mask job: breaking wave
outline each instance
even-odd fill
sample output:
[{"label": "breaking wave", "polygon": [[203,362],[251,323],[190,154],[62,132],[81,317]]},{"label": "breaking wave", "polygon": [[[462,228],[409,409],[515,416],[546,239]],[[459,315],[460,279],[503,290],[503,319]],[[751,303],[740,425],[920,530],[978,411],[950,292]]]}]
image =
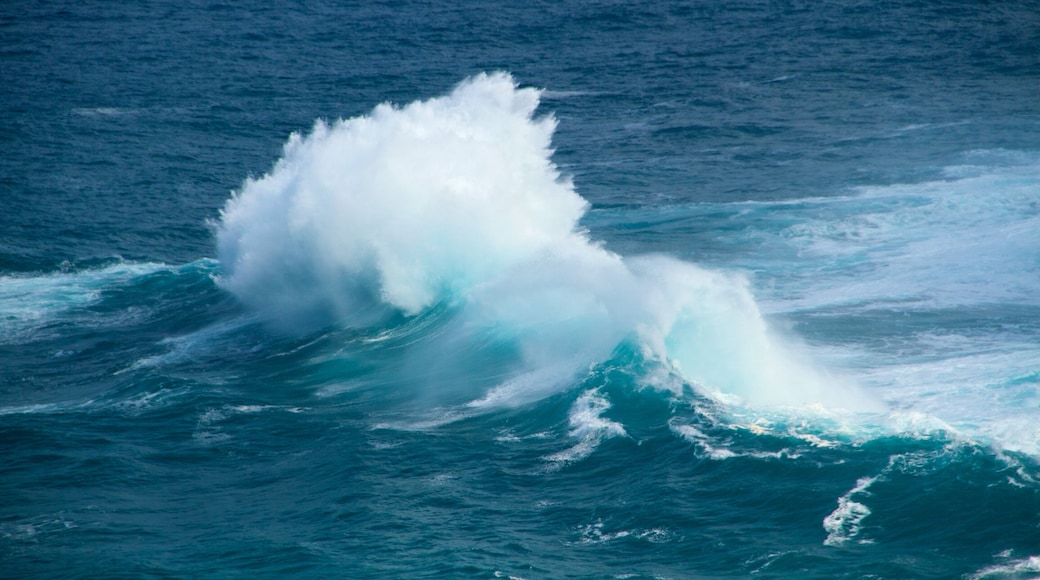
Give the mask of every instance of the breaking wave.
[{"label": "breaking wave", "polygon": [[623,256],[604,249],[579,225],[588,205],[552,161],[551,138],[557,122],[551,114],[536,116],[541,90],[518,87],[510,75],[498,72],[468,78],[446,96],[399,106],[380,104],[369,115],[328,123],[319,120],[309,135],[292,134],[281,158],[266,176],[246,181],[224,207],[217,228],[218,255],[224,270],[219,284],[278,327],[295,333],[332,325],[363,329],[381,328],[419,315],[442,311],[447,318],[434,346],[411,348],[412,363],[443,370],[490,360],[472,352],[501,352],[495,363],[503,367],[485,400],[522,401],[554,391],[591,365],[608,359],[618,344],[633,342],[652,359],[663,361],[704,392],[754,405],[876,409],[878,404],[854,386],[815,368],[794,339],[777,335],[760,312],[745,278],[738,273],[709,270],[664,255]]}]

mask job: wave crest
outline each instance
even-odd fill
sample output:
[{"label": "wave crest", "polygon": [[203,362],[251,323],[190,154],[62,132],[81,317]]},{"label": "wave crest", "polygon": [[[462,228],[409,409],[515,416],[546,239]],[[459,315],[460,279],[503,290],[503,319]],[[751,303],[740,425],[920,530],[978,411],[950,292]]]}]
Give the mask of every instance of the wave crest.
[{"label": "wave crest", "polygon": [[518,89],[510,76],[501,73],[474,77],[460,84],[450,95],[404,106],[380,105],[369,115],[328,124],[319,120],[309,136],[291,135],[280,161],[261,179],[248,181],[223,209],[217,237],[219,256],[227,271],[221,283],[245,302],[260,309],[282,324],[291,326],[329,316],[366,325],[371,319],[358,314],[390,307],[412,316],[440,300],[451,300],[547,247],[574,242],[576,225],[587,205],[550,160],[550,140],[557,121],[551,116],[533,117],[540,96],[536,89]]}]

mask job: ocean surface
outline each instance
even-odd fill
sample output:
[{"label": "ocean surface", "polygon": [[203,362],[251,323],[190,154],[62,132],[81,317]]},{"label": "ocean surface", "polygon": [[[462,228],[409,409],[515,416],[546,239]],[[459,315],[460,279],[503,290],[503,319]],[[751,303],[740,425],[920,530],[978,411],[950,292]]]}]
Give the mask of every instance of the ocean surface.
[{"label": "ocean surface", "polygon": [[251,1],[31,2],[0,3],[0,578],[966,578],[1040,578],[1040,5],[1033,0],[561,2],[304,1],[292,5]]}]

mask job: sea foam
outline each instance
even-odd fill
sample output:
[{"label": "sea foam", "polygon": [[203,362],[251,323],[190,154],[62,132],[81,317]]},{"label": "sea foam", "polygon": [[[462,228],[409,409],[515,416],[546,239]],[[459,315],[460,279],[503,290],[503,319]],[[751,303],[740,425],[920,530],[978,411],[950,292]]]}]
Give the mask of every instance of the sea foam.
[{"label": "sea foam", "polygon": [[584,243],[574,229],[587,204],[550,161],[550,138],[557,122],[551,117],[532,118],[539,101],[536,89],[516,89],[510,77],[500,74],[477,76],[459,85],[449,96],[398,107],[382,103],[369,115],[328,124],[319,120],[309,136],[292,135],[274,169],[261,179],[248,181],[223,210],[218,235],[218,253],[227,270],[222,284],[242,299],[288,325],[330,314],[353,324],[370,322],[360,314],[389,307],[413,315],[442,300],[453,300],[543,250]]},{"label": "sea foam", "polygon": [[[402,106],[380,104],[368,115],[330,123],[319,121],[309,135],[292,134],[281,158],[266,176],[249,180],[225,205],[217,229],[218,254],[224,270],[219,284],[282,329],[305,330],[330,324],[375,329],[400,316],[411,317],[445,305],[454,318],[433,349],[413,349],[424,365],[457,368],[469,361],[466,353],[494,339],[514,345],[518,364],[502,375],[543,376],[539,369],[554,369],[541,385],[521,390],[540,396],[609,357],[620,342],[634,339],[701,389],[735,396],[749,404],[869,407],[874,403],[851,386],[816,370],[799,356],[795,344],[775,335],[761,314],[743,275],[711,271],[665,256],[623,257],[592,241],[579,223],[588,205],[552,161],[551,137],[557,123],[552,115],[535,116],[541,91],[519,87],[507,73],[481,74],[461,82],[449,95]],[[517,380],[507,378],[482,401],[524,400]]]}]

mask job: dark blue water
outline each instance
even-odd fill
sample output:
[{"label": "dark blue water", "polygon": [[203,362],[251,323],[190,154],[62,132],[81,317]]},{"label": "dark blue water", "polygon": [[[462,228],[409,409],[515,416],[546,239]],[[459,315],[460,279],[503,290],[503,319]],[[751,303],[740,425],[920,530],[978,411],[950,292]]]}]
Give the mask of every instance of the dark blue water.
[{"label": "dark blue water", "polygon": [[1028,578],[1040,575],[1040,10],[1034,2],[690,2],[643,6],[612,2],[305,4],[293,7],[209,2],[15,3],[0,5],[0,577],[681,578]]}]

